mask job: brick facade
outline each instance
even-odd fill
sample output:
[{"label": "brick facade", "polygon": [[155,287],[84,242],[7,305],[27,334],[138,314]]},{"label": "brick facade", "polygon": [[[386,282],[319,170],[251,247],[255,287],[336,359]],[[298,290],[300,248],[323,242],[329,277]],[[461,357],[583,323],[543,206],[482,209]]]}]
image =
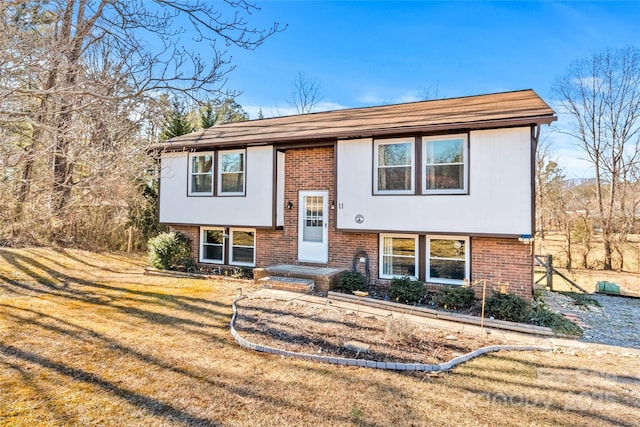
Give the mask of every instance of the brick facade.
[{"label": "brick facade", "polygon": [[191,256],[195,261],[199,261],[199,255],[200,247],[199,249],[200,240],[199,231],[199,227],[195,226],[185,225],[171,225],[169,230],[173,231],[178,232],[186,236],[189,240],[189,244],[191,252]]},{"label": "brick facade", "polygon": [[[284,230],[258,230],[257,235],[257,265],[264,266],[276,264],[297,264],[299,191],[329,191],[329,259],[327,265],[338,268],[351,269],[354,256],[360,251],[366,251],[369,258],[369,268],[373,278],[378,266],[377,254],[378,238],[376,234],[364,233],[344,233],[336,231],[336,211],[330,207],[335,203],[335,152],[333,147],[317,147],[319,148],[290,149],[286,151],[285,184],[284,203],[291,201],[295,207],[284,210]],[[364,273],[364,264],[357,262],[356,267]]]},{"label": "brick facade", "polygon": [[[335,147],[315,147],[317,148],[291,149],[286,150],[285,183],[284,199],[286,205],[290,200],[293,204],[293,209],[284,209],[284,228],[279,230],[256,229],[256,266],[263,267],[278,264],[297,264],[299,191],[329,191],[329,259],[327,265],[336,268],[351,269],[356,255],[364,251],[368,257],[368,261],[371,283],[377,287],[384,287],[390,281],[378,279],[379,249],[379,233],[349,233],[336,231],[336,211],[330,207],[336,204],[335,186]],[[509,283],[508,291],[530,300],[532,295],[533,275],[533,259],[530,245],[523,244],[514,238],[496,238],[472,237],[470,241],[471,261],[471,280],[490,279],[489,291],[498,282]],[[181,232],[190,238],[193,257],[197,261],[199,252],[199,228],[195,226],[180,226],[171,226],[173,230]],[[365,264],[360,262],[358,256],[355,264],[358,271],[365,273]],[[435,290],[444,285],[428,284],[429,288]],[[475,289],[478,296],[482,293],[482,287],[478,285]]]},{"label": "brick facade", "polygon": [[[514,238],[509,239],[503,238],[478,238],[471,238],[471,271],[472,281],[489,278],[491,283],[509,283],[508,292],[528,299],[532,299],[534,277],[533,272],[533,256],[531,252],[532,248],[531,244],[524,244]],[[479,286],[475,293],[481,292],[481,286]]]}]

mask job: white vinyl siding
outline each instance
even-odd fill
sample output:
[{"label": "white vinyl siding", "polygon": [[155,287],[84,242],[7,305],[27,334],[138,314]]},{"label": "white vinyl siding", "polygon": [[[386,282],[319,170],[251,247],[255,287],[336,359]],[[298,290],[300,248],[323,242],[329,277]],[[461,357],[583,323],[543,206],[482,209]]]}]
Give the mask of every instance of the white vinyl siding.
[{"label": "white vinyl siding", "polygon": [[468,189],[462,194],[424,194],[426,166],[423,158],[420,163],[419,195],[400,196],[383,193],[374,194],[375,187],[372,181],[376,163],[374,158],[375,142],[370,138],[339,140],[337,145],[336,220],[336,227],[340,230],[403,233],[415,233],[422,230],[426,233],[466,235],[480,234],[514,236],[532,233],[532,144],[530,127],[470,131],[468,137],[468,153],[465,162]]},{"label": "white vinyl siding", "polygon": [[[244,180],[245,192],[243,196],[220,196],[206,195],[192,196],[187,193],[190,184],[189,169],[189,156],[196,153],[177,152],[163,153],[161,157],[160,188],[160,221],[164,223],[177,224],[197,224],[201,226],[217,227],[227,225],[240,228],[273,227],[275,221],[274,208],[275,203],[274,178],[274,148],[270,146],[259,146],[245,149]],[[283,190],[278,194],[280,206],[284,206],[284,184],[276,183]],[[282,222],[284,207],[280,207],[280,214],[277,219]],[[278,175],[278,180],[284,180],[284,172]],[[214,189],[218,188],[216,182]],[[368,171],[367,178],[371,175]],[[218,163],[217,158],[214,163]]]}]

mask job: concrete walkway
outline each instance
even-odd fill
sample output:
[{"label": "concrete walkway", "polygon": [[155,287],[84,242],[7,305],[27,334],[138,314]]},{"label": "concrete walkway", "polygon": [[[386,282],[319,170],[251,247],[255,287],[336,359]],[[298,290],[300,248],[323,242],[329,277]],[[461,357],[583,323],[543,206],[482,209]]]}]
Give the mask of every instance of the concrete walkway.
[{"label": "concrete walkway", "polygon": [[322,297],[311,295],[272,289],[261,289],[250,295],[252,297],[266,298],[285,301],[294,301],[307,304],[325,306],[329,305],[334,308],[356,312],[361,316],[373,316],[381,318],[398,317],[406,318],[416,324],[431,328],[447,331],[452,333],[461,332],[480,335],[488,333],[494,338],[504,341],[507,345],[521,345],[551,347],[553,351],[569,353],[594,354],[600,355],[609,353],[633,357],[640,357],[640,350],[621,347],[583,342],[571,339],[542,337],[534,335],[494,329],[484,328],[484,333],[481,327],[475,325],[463,324],[451,321],[423,317],[402,313],[340,301],[332,300]]}]

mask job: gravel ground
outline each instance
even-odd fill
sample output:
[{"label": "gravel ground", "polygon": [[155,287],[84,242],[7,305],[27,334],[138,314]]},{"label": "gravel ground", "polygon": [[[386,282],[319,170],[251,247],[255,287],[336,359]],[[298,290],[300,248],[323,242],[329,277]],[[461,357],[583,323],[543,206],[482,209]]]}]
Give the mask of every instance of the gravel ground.
[{"label": "gravel ground", "polygon": [[590,305],[585,307],[574,304],[574,300],[567,296],[557,293],[546,291],[544,298],[550,308],[563,313],[575,314],[583,322],[591,328],[586,329],[581,341],[640,349],[640,335],[638,331],[640,327],[640,299],[599,294],[590,295],[603,306],[599,307]]}]

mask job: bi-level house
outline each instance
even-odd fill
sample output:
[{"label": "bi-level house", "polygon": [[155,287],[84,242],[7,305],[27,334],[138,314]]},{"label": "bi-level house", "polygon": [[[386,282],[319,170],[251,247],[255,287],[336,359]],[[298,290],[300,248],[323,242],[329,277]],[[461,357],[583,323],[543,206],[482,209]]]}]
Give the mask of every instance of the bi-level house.
[{"label": "bi-level house", "polygon": [[373,285],[383,286],[392,277],[406,274],[432,285],[461,285],[467,280],[489,279],[509,284],[509,292],[531,298],[533,282],[533,255],[529,237],[534,234],[534,159],[541,126],[557,120],[554,111],[532,90],[510,92],[383,106],[350,109],[232,123],[174,138],[161,145],[160,221],[192,238],[192,253],[198,263],[214,266],[238,266],[261,267],[283,264],[366,270]]}]

